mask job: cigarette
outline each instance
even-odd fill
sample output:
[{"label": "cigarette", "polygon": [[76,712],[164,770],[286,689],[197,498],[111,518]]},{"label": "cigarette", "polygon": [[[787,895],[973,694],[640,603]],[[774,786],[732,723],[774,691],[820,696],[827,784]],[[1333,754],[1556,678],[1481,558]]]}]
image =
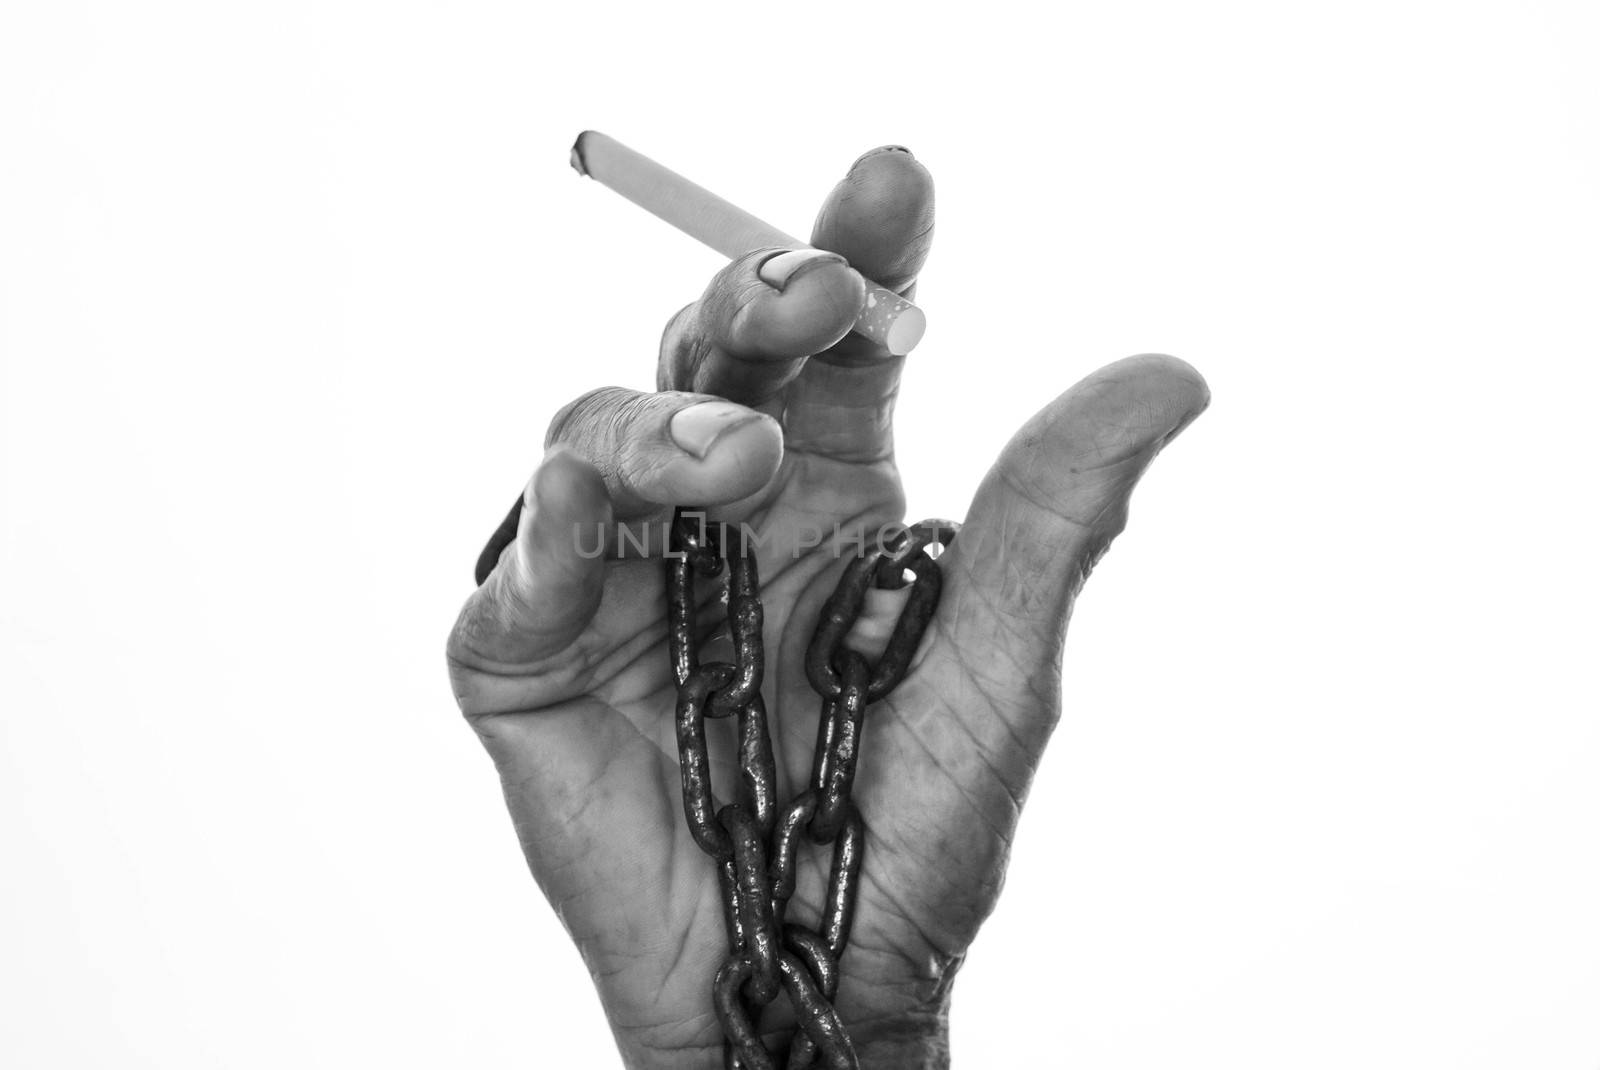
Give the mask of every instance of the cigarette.
[{"label": "cigarette", "polygon": [[[595,180],[731,259],[758,249],[773,247],[803,249],[811,247],[606,135],[593,130],[581,132],[573,146],[571,159],[574,170]],[[926,327],[926,316],[916,305],[883,286],[866,279],[866,295],[854,331],[886,347],[892,355],[906,355],[920,342]]]}]

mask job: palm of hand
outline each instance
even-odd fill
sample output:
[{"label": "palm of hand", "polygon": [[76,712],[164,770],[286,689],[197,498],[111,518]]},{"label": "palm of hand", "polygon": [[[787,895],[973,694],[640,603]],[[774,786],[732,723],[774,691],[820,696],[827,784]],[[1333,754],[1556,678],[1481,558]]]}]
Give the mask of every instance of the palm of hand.
[{"label": "palm of hand", "polygon": [[[626,560],[611,563],[620,583],[656,594],[601,613],[570,649],[521,673],[528,708],[487,713],[475,722],[507,778],[508,799],[535,875],[584,955],[615,1029],[642,1048],[677,1051],[720,1047],[720,1033],[709,1007],[710,980],[728,949],[714,866],[689,837],[682,814],[660,561]],[[935,619],[914,670],[894,693],[870,707],[855,797],[867,821],[869,842],[838,1008],[846,1024],[936,1011],[941,987],[994,902],[1027,768],[1007,769],[974,759],[973,743],[941,716],[948,702],[965,702],[970,718],[985,701],[973,666]],[[809,781],[820,701],[805,679],[802,660],[822,600],[831,592],[843,562],[828,545],[793,551],[837,525],[871,532],[900,519],[900,480],[891,463],[842,463],[806,454],[789,454],[771,488],[743,517],[767,550],[758,556],[767,624],[769,717],[783,800]],[[790,918],[815,927],[831,851],[802,846],[799,889],[790,906]],[[714,780],[720,796],[735,782],[732,744],[713,745]],[[582,681],[584,693],[551,702],[552,671]],[[863,624],[867,647],[898,612],[892,603]],[[586,738],[588,752],[575,761],[570,744],[574,731]],[[715,603],[715,584],[703,583],[701,603]],[[563,756],[564,770],[544,767],[555,753]],[[458,677],[458,692],[476,686]]]}]

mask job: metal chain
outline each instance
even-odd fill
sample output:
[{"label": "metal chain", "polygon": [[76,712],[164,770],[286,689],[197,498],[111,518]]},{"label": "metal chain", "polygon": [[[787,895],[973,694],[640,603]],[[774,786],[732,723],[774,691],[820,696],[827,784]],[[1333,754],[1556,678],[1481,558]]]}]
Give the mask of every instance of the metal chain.
[{"label": "metal chain", "polygon": [[[765,664],[762,603],[754,551],[744,529],[708,524],[702,510],[679,507],[671,523],[667,569],[669,650],[677,688],[676,727],[685,815],[695,843],[716,862],[730,952],[713,980],[713,1007],[723,1029],[725,1070],[799,1070],[819,1064],[833,1070],[854,1070],[858,1063],[849,1037],[833,1006],[855,912],[856,890],[866,844],[866,825],[851,796],[867,706],[888,694],[903,679],[939,599],[943,577],[928,547],[949,546],[959,526],[947,521],[925,521],[904,530],[891,547],[875,546],[850,562],[823,608],[805,659],[805,674],[823,701],[810,784],[780,810],[776,804],[776,770],[761,689]],[[833,847],[819,930],[786,921],[802,833],[815,845]],[[843,642],[858,618],[868,588],[895,589],[912,587],[883,653],[873,665]],[[736,661],[699,661],[696,578],[715,579],[727,565],[727,615]],[[718,808],[712,788],[704,720],[737,715],[739,777],[734,801]],[[799,1026],[781,1062],[761,1041],[758,1019],[780,992],[787,993]]]}]

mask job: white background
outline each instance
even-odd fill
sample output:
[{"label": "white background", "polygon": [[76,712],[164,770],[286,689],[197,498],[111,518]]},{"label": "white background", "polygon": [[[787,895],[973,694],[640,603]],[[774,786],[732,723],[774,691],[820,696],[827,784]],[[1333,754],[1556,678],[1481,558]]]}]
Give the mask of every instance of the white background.
[{"label": "white background", "polygon": [[957,1066],[1594,1069],[1600,1062],[1600,710],[1596,698],[1594,423],[1600,274],[1600,32],[1588,2],[860,6],[13,2],[0,14],[0,345],[4,443],[0,703],[0,1064],[28,1068],[509,1067],[613,1065],[616,1056],[583,967],[523,867],[489,763],[454,711],[441,651],[478,549],[534,463],[552,411],[597,384],[649,387],[659,326],[716,269],[718,258],[568,169],[568,144],[582,127],[603,129],[794,231],[860,151],[891,140],[911,146],[939,181],[939,236],[919,295],[932,324],[904,383],[898,442],[914,515],[956,513],[1015,425],[1098,363],[1140,351],[1174,352],[1208,375],[1215,405],[1150,471],[1128,529],[1085,591],[1068,645],[1066,712],[1022,823],[1006,893],[956,985],[952,1033]]}]

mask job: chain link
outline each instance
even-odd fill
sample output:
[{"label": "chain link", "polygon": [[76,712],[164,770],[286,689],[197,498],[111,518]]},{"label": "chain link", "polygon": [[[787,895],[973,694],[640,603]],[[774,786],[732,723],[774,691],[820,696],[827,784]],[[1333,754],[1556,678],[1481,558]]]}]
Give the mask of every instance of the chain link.
[{"label": "chain link", "polygon": [[[823,701],[810,783],[782,808],[777,807],[775,764],[761,688],[764,674],[763,613],[755,555],[744,530],[708,525],[703,511],[679,507],[670,525],[667,576],[669,651],[677,688],[676,727],[685,818],[695,843],[716,862],[730,952],[712,981],[713,1005],[723,1031],[726,1070],[797,1070],[818,1065],[837,1070],[857,1068],[855,1051],[833,1005],[855,912],[856,891],[866,846],[866,826],[852,798],[866,710],[903,680],[938,603],[943,579],[929,547],[949,546],[959,527],[949,521],[925,521],[905,530],[893,545],[873,547],[850,562],[824,606],[805,656],[806,676]],[[802,839],[833,849],[818,931],[785,921]],[[911,587],[883,653],[874,664],[843,643],[859,616],[869,588],[893,590]],[[719,577],[727,563],[726,612],[735,661],[699,661],[696,580]],[[734,802],[716,807],[704,721],[737,714],[739,778]],[[781,991],[787,995],[799,1025],[781,1061],[761,1041],[759,1017]]]}]

